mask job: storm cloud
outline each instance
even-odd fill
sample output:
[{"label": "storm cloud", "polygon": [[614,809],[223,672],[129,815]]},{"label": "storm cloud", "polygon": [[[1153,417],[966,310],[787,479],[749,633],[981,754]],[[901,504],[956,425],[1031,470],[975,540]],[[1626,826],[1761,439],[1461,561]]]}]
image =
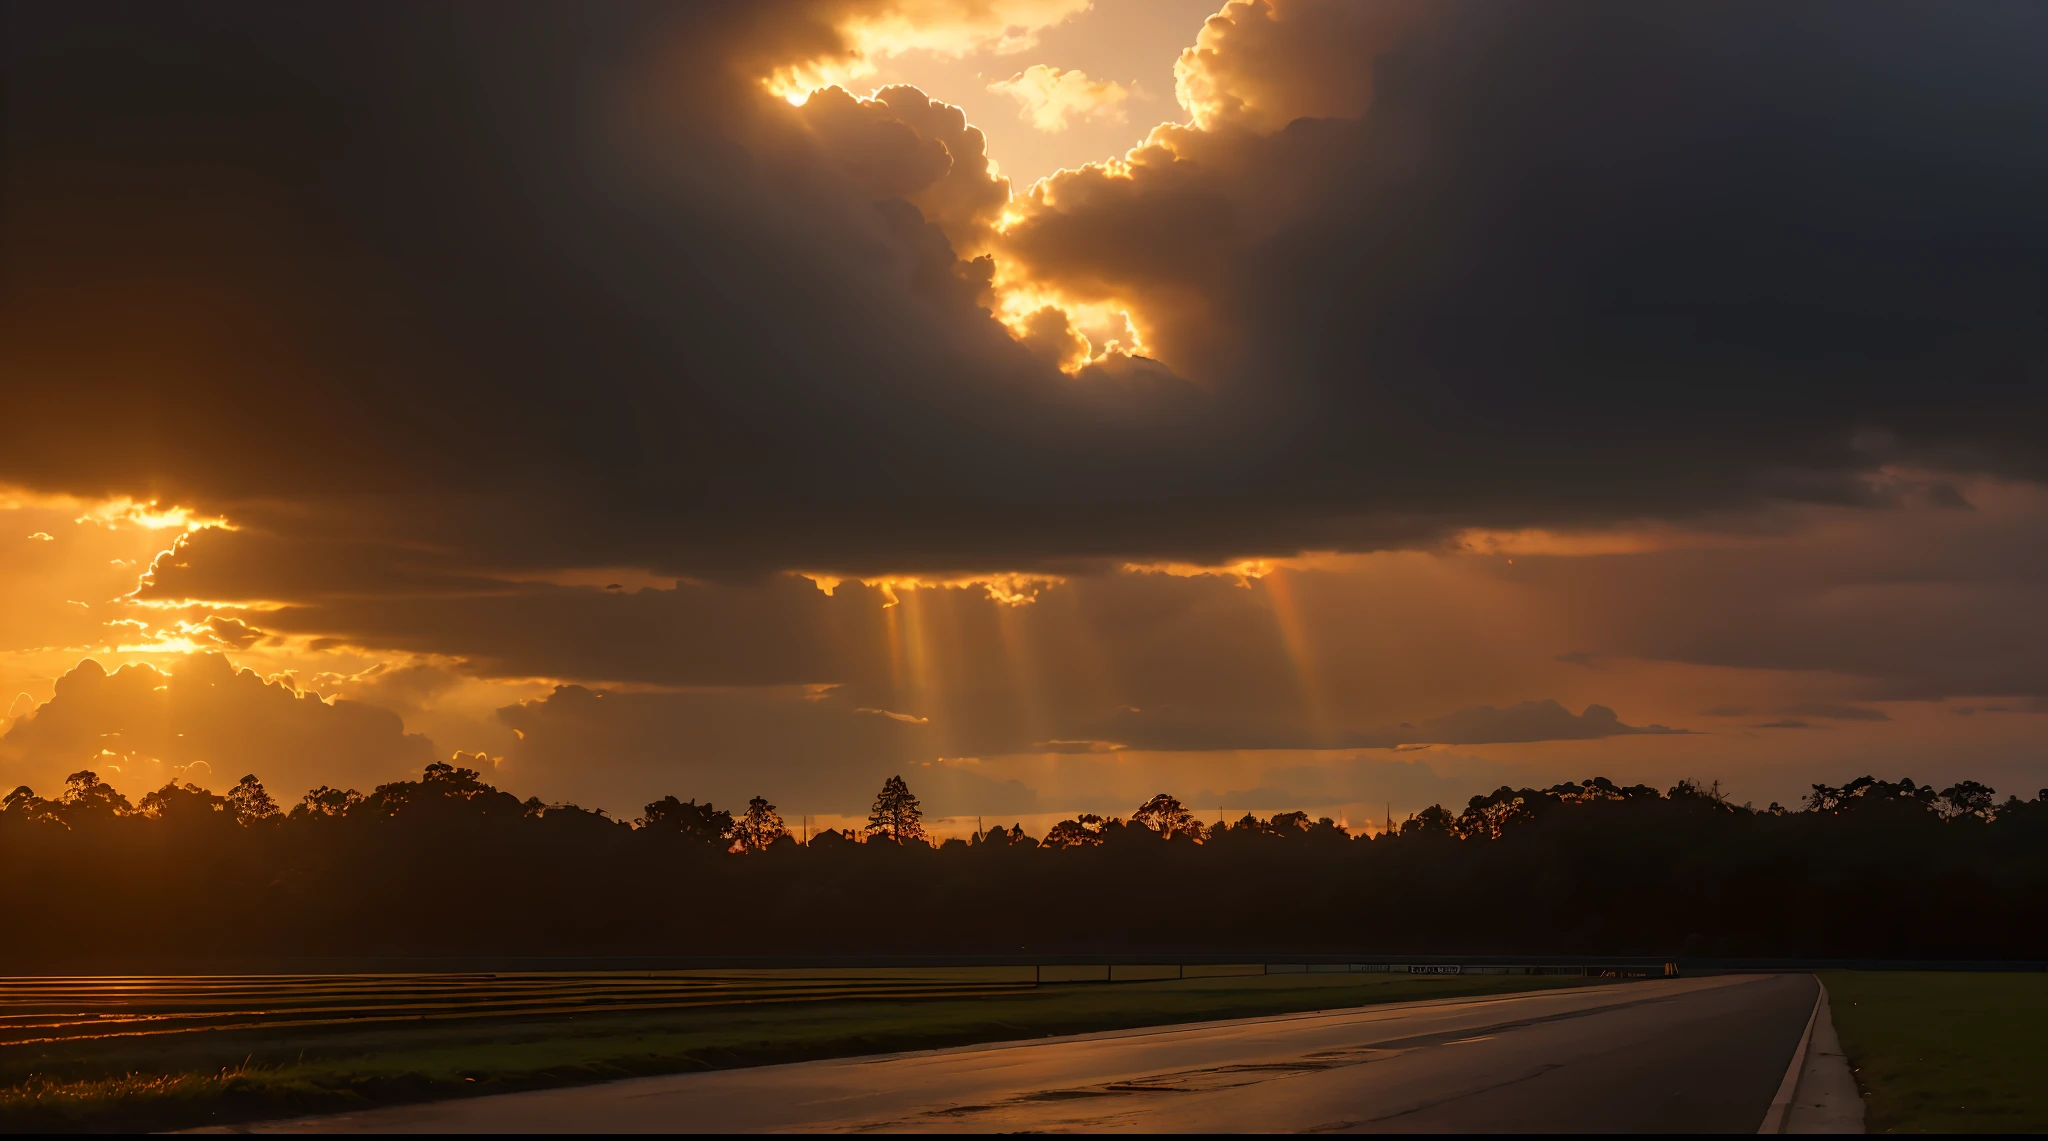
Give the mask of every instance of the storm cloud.
[{"label": "storm cloud", "polygon": [[[11,723],[0,763],[48,775],[146,729],[146,771],[233,765],[291,784],[381,780],[442,748],[486,749],[508,786],[614,807],[693,786],[727,801],[784,786],[841,807],[908,764],[939,810],[1053,811],[1088,802],[1081,770],[1162,781],[1194,754],[1368,751],[1324,789],[1325,755],[1286,780],[1220,767],[1172,784],[1259,804],[1465,785],[1375,751],[1440,745],[1625,759],[1671,772],[1741,738],[1767,758],[1916,754],[1937,736],[1910,703],[2035,711],[2048,693],[2048,503],[2041,490],[2048,391],[2048,10],[2028,3],[1380,3],[1231,0],[1179,42],[1180,123],[1130,125],[1135,149],[1022,186],[943,89],[853,87],[891,27],[939,54],[1036,34],[1085,7],[1079,0],[768,0],[747,4],[32,3],[7,7],[0,176],[0,512],[23,523],[0,547],[0,631],[0,679],[42,708]],[[205,673],[262,734],[163,736],[162,695]],[[2030,715],[1936,718],[1992,762],[2020,767]],[[323,701],[205,655],[155,671],[78,665],[218,650],[342,697]]]},{"label": "storm cloud", "polygon": [[[719,577],[780,569],[924,570],[1040,566],[1075,558],[1200,557],[1427,542],[1457,526],[1579,523],[1781,498],[1865,501],[1863,474],[1891,461],[2037,475],[2044,355],[2048,89],[2033,51],[2048,18],[2032,5],[1444,5],[1357,19],[1354,5],[1234,5],[1184,65],[1184,96],[1237,110],[1159,132],[1122,167],[1060,174],[998,236],[987,229],[1002,187],[960,116],[903,87],[865,104],[828,91],[793,109],[758,82],[777,64],[831,50],[844,5],[334,6],[28,4],[11,9],[1,353],[11,413],[0,426],[0,476],[42,487],[176,493],[281,535],[435,544],[489,567],[617,565]],[[991,275],[1006,272],[1073,299],[1126,303],[1163,367],[1113,356],[1071,378],[989,315]]]}]

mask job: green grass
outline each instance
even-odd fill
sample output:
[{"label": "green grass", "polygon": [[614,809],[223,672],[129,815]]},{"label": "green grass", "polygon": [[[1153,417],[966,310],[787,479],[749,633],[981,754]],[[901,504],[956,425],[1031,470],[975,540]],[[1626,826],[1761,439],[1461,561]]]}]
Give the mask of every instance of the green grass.
[{"label": "green grass", "polygon": [[1892,972],[1824,972],[1836,1027],[1865,1097],[1869,1133],[2048,1132],[2048,973]]},{"label": "green grass", "polygon": [[858,1000],[561,1017],[523,1021],[439,1022],[318,1032],[247,1030],[0,1047],[0,1132],[146,1130],[233,1122],[599,1080],[1410,1000],[1478,995],[1589,983],[1578,977],[1278,975],[1131,983],[1052,985],[1013,994],[897,1001]]}]

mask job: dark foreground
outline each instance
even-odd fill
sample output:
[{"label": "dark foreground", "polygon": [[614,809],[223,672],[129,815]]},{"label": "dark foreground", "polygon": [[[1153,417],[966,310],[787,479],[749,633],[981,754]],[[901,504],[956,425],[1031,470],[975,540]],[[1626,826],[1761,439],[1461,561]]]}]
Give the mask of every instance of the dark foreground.
[{"label": "dark foreground", "polygon": [[1822,975],[1831,993],[1834,1023],[1866,1098],[1869,1131],[1875,1133],[2048,1132],[2048,1035],[2048,972],[1829,971]]},{"label": "dark foreground", "polygon": [[[628,1078],[1387,1003],[1582,985],[1580,978],[1536,975],[1230,974],[1141,982],[1030,985],[1012,968],[928,968],[817,973],[783,972],[490,976],[301,976],[6,980],[0,990],[0,1133],[60,1130],[137,1131],[239,1122]],[[1264,972],[1254,965],[1183,970]]]},{"label": "dark foreground", "polygon": [[1804,974],[1668,980],[1404,1004],[691,1075],[457,1101],[274,1124],[266,1130],[372,1132],[694,1131],[1349,1131],[1757,1131],[1786,1070],[1818,993],[1814,977]]},{"label": "dark foreground", "polygon": [[[1992,804],[1990,789],[1965,782],[1941,792],[1906,780],[1815,788],[1808,811],[1750,810],[1688,781],[1666,792],[1599,779],[1476,796],[1460,814],[1436,806],[1370,839],[1296,812],[1208,827],[1166,797],[1122,820],[1063,821],[1043,838],[992,828],[971,843],[857,843],[836,832],[742,844],[732,815],[671,797],[649,804],[637,827],[592,811],[519,799],[469,770],[438,764],[364,796],[322,788],[282,816],[254,780],[237,787],[234,805],[198,787],[165,787],[133,807],[88,771],[51,801],[16,789],[0,816],[0,914],[27,916],[0,940],[0,969],[13,974],[182,973],[317,959],[749,958],[803,955],[886,958],[1357,955],[1618,955],[1669,958],[1972,960],[2035,958],[2048,943],[2048,798]],[[1123,922],[1134,900],[1174,923]]]}]

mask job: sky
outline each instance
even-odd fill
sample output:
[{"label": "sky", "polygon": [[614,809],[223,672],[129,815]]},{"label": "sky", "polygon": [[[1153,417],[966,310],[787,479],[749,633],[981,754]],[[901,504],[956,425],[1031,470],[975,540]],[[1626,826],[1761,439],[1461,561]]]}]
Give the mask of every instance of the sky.
[{"label": "sky", "polygon": [[1333,0],[785,0],[683,5],[18,3],[7,10],[0,255],[0,781],[50,794],[88,767],[134,798],[171,779],[223,787],[251,771],[287,802],[316,785],[365,788],[453,759],[514,792],[632,815],[654,798],[768,799],[821,827],[860,817],[884,777],[901,773],[945,832],[1129,808],[1164,790],[1208,815],[1305,809],[1363,829],[1507,784],[1704,779],[1760,806],[1867,773],[2033,794],[2048,778],[2048,75],[2037,64],[2048,11],[2029,3],[1367,3]]}]

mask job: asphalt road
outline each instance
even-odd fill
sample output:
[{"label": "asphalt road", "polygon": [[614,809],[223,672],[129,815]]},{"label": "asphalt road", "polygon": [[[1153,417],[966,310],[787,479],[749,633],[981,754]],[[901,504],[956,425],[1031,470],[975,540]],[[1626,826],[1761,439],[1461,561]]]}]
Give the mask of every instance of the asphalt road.
[{"label": "asphalt road", "polygon": [[1513,995],[1409,1003],[657,1078],[454,1101],[258,1126],[259,1131],[366,1132],[1109,1131],[1229,1132],[1672,1131],[1756,1132],[1784,1075],[1818,993],[1812,975],[1751,975],[1651,981]]}]

